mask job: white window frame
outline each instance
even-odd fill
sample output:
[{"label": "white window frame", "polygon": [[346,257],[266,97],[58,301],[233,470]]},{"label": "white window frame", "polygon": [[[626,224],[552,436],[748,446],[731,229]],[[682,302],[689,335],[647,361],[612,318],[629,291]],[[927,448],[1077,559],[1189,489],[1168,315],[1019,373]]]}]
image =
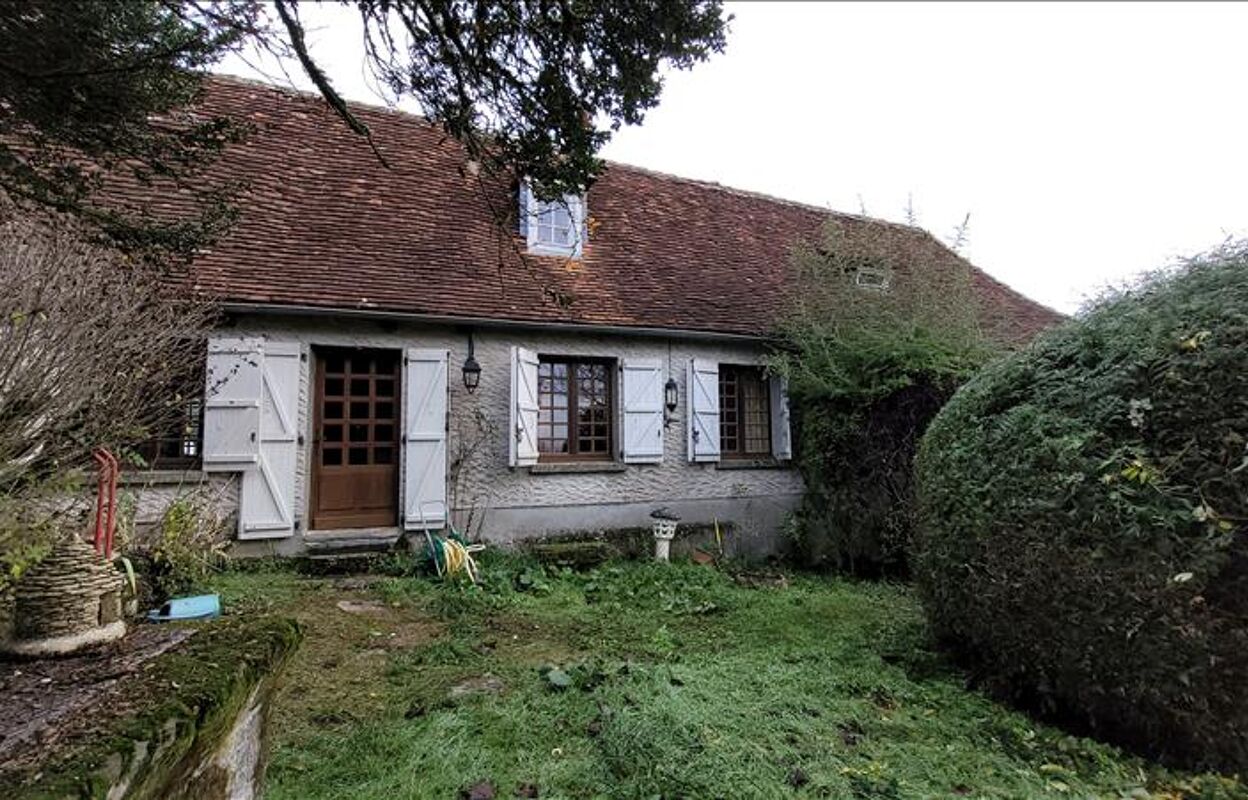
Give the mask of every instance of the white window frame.
[{"label": "white window frame", "polygon": [[[530,185],[527,181],[521,184],[521,212],[528,253],[540,255],[549,255],[581,258],[586,227],[585,222],[585,211],[586,205],[584,197],[575,195],[566,195],[558,201],[540,201],[533,192]],[[559,203],[568,211],[571,223],[570,240],[568,245],[539,241],[539,217],[547,208]]]},{"label": "white window frame", "polygon": [[890,283],[890,275],[888,270],[875,268],[860,268],[856,271],[855,278],[855,285],[861,288],[878,291],[885,291],[889,289]]}]

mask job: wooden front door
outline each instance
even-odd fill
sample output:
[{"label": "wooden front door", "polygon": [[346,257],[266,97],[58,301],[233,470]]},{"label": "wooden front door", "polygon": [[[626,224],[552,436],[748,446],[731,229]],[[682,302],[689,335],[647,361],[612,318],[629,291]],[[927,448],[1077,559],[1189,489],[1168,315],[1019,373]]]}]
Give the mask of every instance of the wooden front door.
[{"label": "wooden front door", "polygon": [[315,419],[312,479],[312,529],[329,529],[395,526],[398,519],[400,357],[399,351],[345,348],[325,348],[316,350]]}]

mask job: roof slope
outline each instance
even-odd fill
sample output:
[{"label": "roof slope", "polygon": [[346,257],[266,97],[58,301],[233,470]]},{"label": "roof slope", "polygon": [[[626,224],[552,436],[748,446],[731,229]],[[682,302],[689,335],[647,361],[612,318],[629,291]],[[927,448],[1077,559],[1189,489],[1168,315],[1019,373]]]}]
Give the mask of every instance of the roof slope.
[{"label": "roof slope", "polygon": [[[796,241],[816,237],[831,211],[612,163],[587,196],[591,232],[581,261],[527,255],[514,229],[515,183],[473,175],[459,146],[421,117],[364,105],[353,109],[369,126],[387,167],[314,96],[235,79],[215,78],[208,81],[201,111],[249,121],[256,129],[244,144],[230,146],[211,172],[244,183],[236,229],[194,260],[199,287],[225,301],[388,311],[473,318],[678,329],[754,335],[765,334],[783,309],[789,250]],[[1024,340],[1061,317],[976,270],[974,279],[988,328],[1008,341]],[[900,250],[929,261],[949,263],[958,257],[920,229],[847,215],[835,215],[849,225],[884,226]]]}]

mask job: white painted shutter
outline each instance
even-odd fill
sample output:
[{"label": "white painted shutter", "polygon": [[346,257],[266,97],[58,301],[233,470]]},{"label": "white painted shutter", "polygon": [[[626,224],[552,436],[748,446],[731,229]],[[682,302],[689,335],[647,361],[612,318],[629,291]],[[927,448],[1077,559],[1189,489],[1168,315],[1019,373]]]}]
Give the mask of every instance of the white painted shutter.
[{"label": "white painted shutter", "polygon": [[658,463],[662,461],[664,442],[663,373],[662,362],[658,360],[623,360],[621,370],[621,393],[623,398],[622,451],[623,461],[627,463]]},{"label": "white painted shutter", "polygon": [[787,387],[787,380],[780,376],[774,375],[769,378],[771,419],[771,439],[773,456],[779,460],[790,460],[792,456],[789,401]]},{"label": "white painted shutter", "polygon": [[404,529],[409,530],[434,530],[443,528],[447,523],[447,455],[448,401],[447,368],[449,353],[444,350],[408,349],[405,354],[404,385]]},{"label": "white painted shutter", "polygon": [[537,380],[539,359],[535,352],[515,346],[511,347],[511,403],[509,437],[509,466],[526,466],[536,464],[538,459],[537,436],[538,403]]},{"label": "white painted shutter", "polygon": [[688,441],[689,461],[708,462],[718,461],[720,457],[720,423],[718,362],[694,359],[689,362],[686,390]]},{"label": "white painted shutter", "polygon": [[302,347],[298,343],[265,341],[263,345],[258,457],[256,464],[242,473],[239,513],[239,539],[284,538],[293,534],[295,522],[295,493],[299,429],[299,393],[302,376]]},{"label": "white painted shutter", "polygon": [[528,242],[530,218],[530,210],[533,206],[533,201],[531,189],[527,181],[523,181],[519,184],[517,193],[518,203],[518,228],[520,236],[524,237]]},{"label": "white painted shutter", "polygon": [[252,338],[213,338],[208,341],[205,386],[202,466],[205,471],[237,472],[255,465],[259,458],[260,405],[262,388],[262,361],[261,340]]}]

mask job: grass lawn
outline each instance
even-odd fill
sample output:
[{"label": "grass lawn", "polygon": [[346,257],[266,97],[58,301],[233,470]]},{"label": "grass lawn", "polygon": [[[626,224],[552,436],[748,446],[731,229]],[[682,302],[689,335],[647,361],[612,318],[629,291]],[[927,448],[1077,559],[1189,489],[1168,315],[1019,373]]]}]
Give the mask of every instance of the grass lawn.
[{"label": "grass lawn", "polygon": [[230,613],[276,612],[295,616],[306,625],[307,640],[289,667],[272,719],[273,749],[266,798],[454,798],[481,781],[492,784],[498,798],[757,798],[786,797],[883,798],[1243,798],[1248,794],[1232,780],[1179,774],[1037,723],[965,689],[962,677],[929,650],[919,609],[907,587],[790,575],[785,586],[742,586],[721,571],[689,565],[616,564],[582,574],[547,570],[516,557],[487,558],[484,588],[450,586],[425,578],[308,578],[282,571],[226,573],[214,581]]}]

